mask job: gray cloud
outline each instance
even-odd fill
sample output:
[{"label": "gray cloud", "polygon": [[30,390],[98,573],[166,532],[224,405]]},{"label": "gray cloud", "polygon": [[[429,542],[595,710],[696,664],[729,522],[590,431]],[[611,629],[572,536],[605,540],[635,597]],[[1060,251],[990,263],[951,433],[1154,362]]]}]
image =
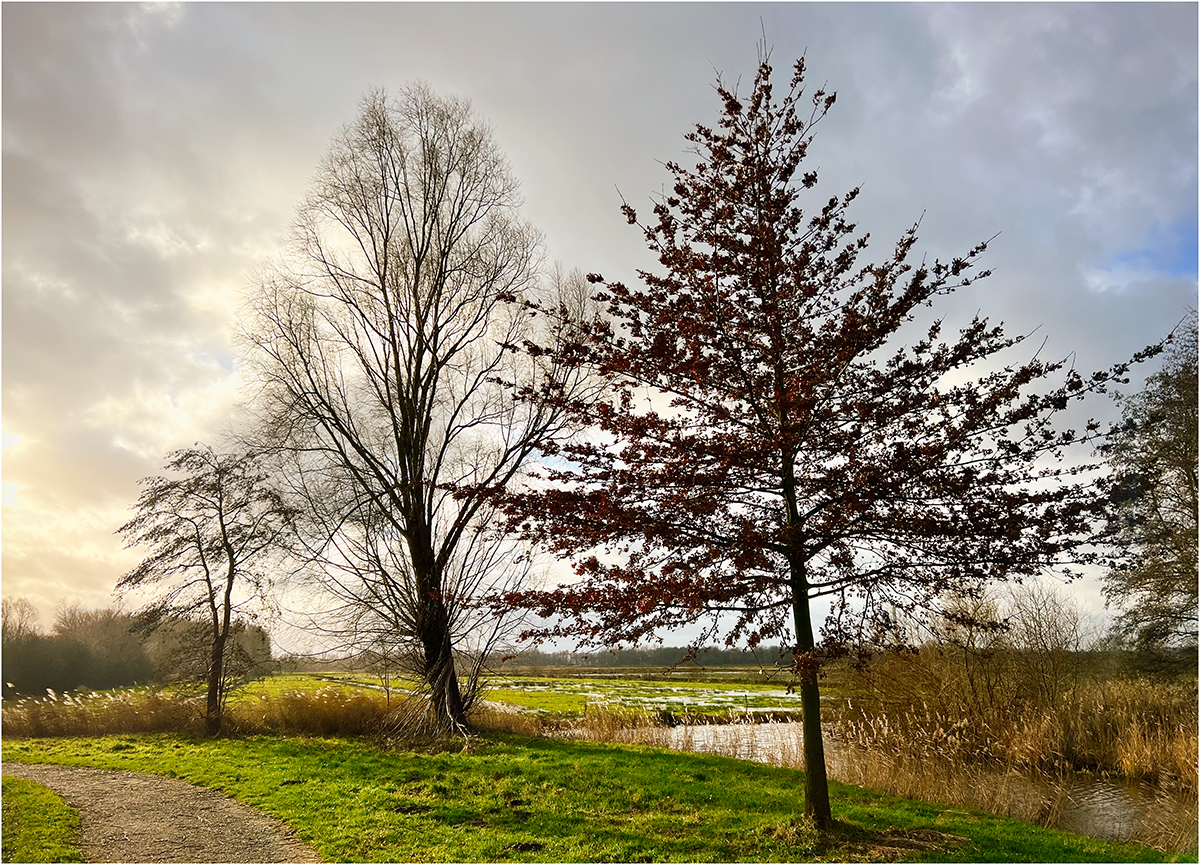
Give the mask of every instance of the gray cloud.
[{"label": "gray cloud", "polygon": [[1040,326],[1055,357],[1075,351],[1087,371],[1122,358],[1165,333],[1196,300],[1197,9],[1191,4],[487,4],[6,4],[3,8],[3,416],[5,432],[21,439],[4,453],[4,593],[29,595],[45,609],[64,596],[100,603],[132,558],[113,534],[137,492],[136,478],[156,471],[166,450],[219,435],[235,397],[229,329],[254,268],[274,253],[329,139],[370,85],[397,89],[416,79],[470,99],[493,126],[526,192],[526,216],[545,232],[549,257],[624,280],[655,263],[617,212],[621,195],[640,208],[668,181],[660,162],[685,156],[683,133],[716,117],[713,75],[748,86],[764,30],[782,79],[795,56],[807,52],[811,85],[838,90],[838,104],[822,125],[810,159],[821,169],[821,196],[863,184],[857,218],[881,252],[922,213],[922,249],[945,258],[1000,232],[987,258],[996,275],[944,306],[950,318],[982,311],[1024,333]]}]

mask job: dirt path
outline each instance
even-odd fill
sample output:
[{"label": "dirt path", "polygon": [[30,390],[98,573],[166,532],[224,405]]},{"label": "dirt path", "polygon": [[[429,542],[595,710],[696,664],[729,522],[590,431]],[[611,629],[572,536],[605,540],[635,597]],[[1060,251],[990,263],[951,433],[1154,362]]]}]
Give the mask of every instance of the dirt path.
[{"label": "dirt path", "polygon": [[82,854],[86,862],[187,862],[206,863],[281,862],[321,862],[314,849],[296,839],[287,825],[221,793],[169,778],[135,772],[4,762],[2,774],[32,780],[54,790],[81,815]]}]

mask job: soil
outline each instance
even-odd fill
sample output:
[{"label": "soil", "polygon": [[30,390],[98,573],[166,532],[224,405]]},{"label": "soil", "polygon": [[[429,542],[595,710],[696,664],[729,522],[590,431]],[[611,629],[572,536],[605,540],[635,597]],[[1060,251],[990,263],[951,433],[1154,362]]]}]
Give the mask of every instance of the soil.
[{"label": "soil", "polygon": [[173,862],[218,863],[321,862],[317,851],[295,838],[291,827],[219,792],[161,776],[140,773],[40,764],[4,763],[2,774],[34,781],[54,790],[81,815],[81,851],[85,862]]}]

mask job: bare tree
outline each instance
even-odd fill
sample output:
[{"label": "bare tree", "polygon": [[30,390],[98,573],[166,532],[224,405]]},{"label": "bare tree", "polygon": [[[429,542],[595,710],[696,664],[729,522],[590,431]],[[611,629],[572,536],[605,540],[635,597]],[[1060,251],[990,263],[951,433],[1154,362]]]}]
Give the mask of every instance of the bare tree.
[{"label": "bare tree", "polygon": [[243,454],[219,454],[210,447],[201,445],[171,453],[165,468],[179,476],[143,478],[144,489],[136,505],[136,515],[119,529],[128,546],[146,546],[153,552],[117,582],[118,592],[154,587],[160,594],[140,612],[146,628],[198,614],[207,624],[208,650],[206,728],[213,735],[220,732],[225,692],[227,650],[237,613],[250,603],[264,598],[271,582],[265,565],[281,547],[291,526],[293,514],[276,492],[267,487],[258,456]]},{"label": "bare tree", "polygon": [[1122,398],[1122,423],[1105,447],[1114,473],[1111,490],[1110,531],[1116,554],[1103,581],[1106,601],[1123,609],[1114,622],[1114,634],[1137,650],[1140,663],[1156,674],[1171,676],[1194,664],[1200,597],[1197,580],[1197,540],[1200,535],[1200,464],[1197,457],[1198,425],[1197,319],[1195,309],[1177,327],[1161,370],[1148,377],[1142,392]]},{"label": "bare tree", "polygon": [[39,613],[35,605],[23,596],[12,598],[4,598],[0,604],[2,611],[2,632],[4,641],[21,639],[41,632],[38,626]]},{"label": "bare tree", "polygon": [[357,119],[338,134],[299,213],[289,250],[281,263],[263,272],[243,331],[249,362],[259,375],[257,443],[273,449],[292,496],[304,511],[303,536],[313,577],[335,597],[341,632],[371,642],[388,634],[409,649],[437,722],[462,726],[467,714],[454,658],[472,624],[472,604],[481,580],[508,582],[522,572],[507,541],[492,532],[491,496],[519,473],[533,449],[559,433],[563,414],[528,394],[569,391],[580,379],[519,346],[568,338],[537,311],[558,303],[585,304],[589,293],[580,276],[561,276],[544,289],[539,281],[540,236],[518,217],[518,187],[490,132],[465,102],[437,97],[421,84],[393,98],[374,90],[363,99]]}]

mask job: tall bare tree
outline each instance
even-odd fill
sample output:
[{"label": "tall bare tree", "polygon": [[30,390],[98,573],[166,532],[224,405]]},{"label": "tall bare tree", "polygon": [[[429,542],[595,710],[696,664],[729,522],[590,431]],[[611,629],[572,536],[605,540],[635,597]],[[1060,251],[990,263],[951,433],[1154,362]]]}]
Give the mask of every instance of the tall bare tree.
[{"label": "tall bare tree", "polygon": [[377,90],[363,98],[357,118],[337,135],[299,212],[290,246],[280,263],[262,272],[243,335],[250,362],[260,377],[258,441],[274,449],[292,494],[306,513],[302,524],[312,575],[338,599],[343,630],[375,640],[390,633],[415,656],[435,721],[464,725],[466,706],[454,656],[470,626],[471,603],[481,579],[508,581],[515,574],[504,538],[491,533],[490,495],[513,480],[533,449],[559,432],[564,414],[544,401],[520,399],[519,392],[568,392],[580,377],[517,347],[570,335],[549,333],[534,306],[556,293],[579,304],[588,294],[581,278],[561,276],[545,288],[539,281],[540,235],[518,216],[519,188],[489,129],[463,101],[438,97],[421,84],[393,98]]},{"label": "tall bare tree", "polygon": [[183,617],[196,617],[207,624],[208,651],[206,728],[213,735],[220,732],[225,693],[227,652],[237,613],[250,603],[264,598],[271,582],[269,564],[291,530],[293,513],[266,484],[259,457],[246,454],[222,454],[205,445],[171,452],[165,468],[175,476],[143,478],[144,488],[135,507],[135,516],[119,529],[128,546],[148,547],[152,553],[117,582],[118,592],[152,588],[158,594],[140,613],[147,630]]},{"label": "tall bare tree", "polygon": [[2,631],[4,640],[13,640],[22,639],[28,636],[40,633],[38,625],[39,613],[35,605],[23,596],[12,598],[4,598],[0,603],[2,611]]}]

